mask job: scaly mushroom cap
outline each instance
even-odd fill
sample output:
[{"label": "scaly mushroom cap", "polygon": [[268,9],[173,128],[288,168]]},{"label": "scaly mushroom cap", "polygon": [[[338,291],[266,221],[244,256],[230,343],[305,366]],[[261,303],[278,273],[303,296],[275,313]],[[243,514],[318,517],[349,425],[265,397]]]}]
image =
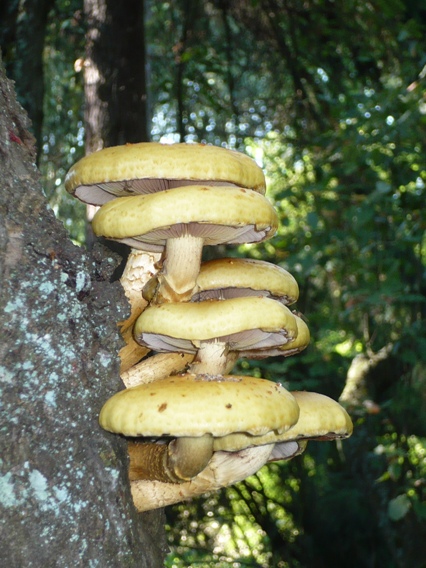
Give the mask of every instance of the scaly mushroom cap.
[{"label": "scaly mushroom cap", "polygon": [[107,148],[94,153],[83,158],[71,167],[65,178],[65,186],[67,191],[87,204],[100,205],[118,196],[125,196],[143,193],[149,193],[184,185],[207,183],[211,185],[233,185],[250,189],[265,194],[265,179],[261,168],[249,157],[239,152],[219,147],[199,144],[179,144],[169,145],[151,142],[148,143],[129,144]]},{"label": "scaly mushroom cap", "polygon": [[188,234],[203,239],[205,245],[215,245],[223,243],[235,243],[258,242],[271,237],[276,231],[278,224],[278,217],[273,207],[263,195],[246,189],[231,187],[227,188],[195,185],[167,190],[152,194],[118,198],[103,205],[94,217],[92,225],[94,234],[123,242],[135,248],[157,252],[162,252],[168,238],[176,238],[183,234]]},{"label": "scaly mushroom cap", "polygon": [[297,327],[297,334],[295,338],[283,344],[262,349],[250,349],[252,348],[244,349],[239,356],[251,359],[261,359],[269,357],[280,356],[287,357],[301,352],[309,345],[310,339],[310,334],[308,326],[303,319],[292,312],[292,314],[295,319]]},{"label": "scaly mushroom cap", "polygon": [[214,451],[220,450],[235,451],[254,445],[259,445],[292,441],[313,440],[331,440],[339,438],[347,438],[352,434],[353,428],[352,422],[346,410],[337,402],[325,395],[303,391],[291,392],[300,408],[299,419],[293,427],[282,434],[272,432],[259,436],[253,436],[242,433],[238,433],[226,436],[222,439],[218,438],[214,440]]},{"label": "scaly mushroom cap", "polygon": [[200,272],[197,278],[196,286],[196,293],[192,296],[191,301],[195,301],[222,298],[228,298],[252,295],[256,296],[263,295],[277,300],[289,305],[297,301],[299,294],[299,289],[296,281],[292,275],[283,268],[264,261],[250,259],[232,258],[220,258],[201,264]]},{"label": "scaly mushroom cap", "polygon": [[227,344],[230,351],[254,350],[259,348],[282,344],[296,337],[297,331],[296,319],[289,309],[279,302],[265,297],[242,297],[225,300],[212,300],[194,303],[173,303],[149,306],[135,322],[134,335],[138,342],[157,351],[181,351],[189,353],[197,351],[202,341],[215,341]]},{"label": "scaly mushroom cap", "polygon": [[280,385],[266,380],[243,376],[219,376],[187,374],[173,376],[118,392],[106,402],[101,411],[99,420],[100,424],[105,430],[133,437],[165,437],[199,437],[208,434],[215,436],[225,436],[234,432],[247,432],[253,435],[261,435],[271,431],[283,432],[296,423],[299,415],[299,408],[293,396]]}]

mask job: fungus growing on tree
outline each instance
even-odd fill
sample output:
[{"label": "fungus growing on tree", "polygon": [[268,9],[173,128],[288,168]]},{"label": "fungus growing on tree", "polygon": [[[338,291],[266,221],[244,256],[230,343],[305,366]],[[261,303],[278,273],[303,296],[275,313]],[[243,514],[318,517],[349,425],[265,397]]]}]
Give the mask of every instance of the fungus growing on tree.
[{"label": "fungus growing on tree", "polygon": [[[106,148],[84,157],[71,167],[66,176],[65,185],[67,191],[88,205],[101,205],[118,197],[157,192],[184,185],[201,184],[247,188],[261,194],[265,193],[265,180],[263,172],[256,162],[246,155],[236,151],[202,144],[176,144],[172,145],[148,142]],[[120,353],[122,372],[126,371],[139,361],[147,354],[147,350],[136,344],[133,340],[131,331],[134,321],[147,305],[147,301],[142,297],[141,290],[158,270],[161,252],[148,252],[139,245],[131,250],[121,282],[131,305],[131,315],[121,325],[121,332],[126,343]]]},{"label": "fungus growing on tree", "polygon": [[222,300],[209,300],[193,303],[172,303],[149,306],[135,322],[134,334],[137,341],[155,351],[177,351],[197,354],[190,368],[191,372],[202,373],[225,373],[228,368],[230,353],[238,353],[247,350],[253,351],[283,344],[294,339],[297,333],[297,324],[294,316],[288,308],[279,302],[265,297],[246,296]]},{"label": "fungus growing on tree", "polygon": [[[238,376],[204,375],[186,374],[155,381],[121,391],[108,400],[102,408],[99,420],[103,429],[131,437],[142,437],[146,439],[130,448],[130,479],[147,479],[177,483],[190,480],[206,467],[212,456],[215,438],[222,438],[234,433],[245,432],[250,435],[259,436],[271,432],[283,433],[297,422],[300,410],[292,395],[280,385],[267,380]],[[152,443],[152,437],[168,443]]]},{"label": "fungus growing on tree", "polygon": [[[265,181],[262,171],[253,160],[237,152],[205,145],[141,143],[109,148],[86,157],[72,167],[66,178],[66,189],[84,202],[102,206],[93,219],[94,234],[129,244],[133,248],[121,281],[131,304],[131,315],[121,328],[129,349],[121,352],[123,382],[127,388],[106,401],[100,415],[100,424],[105,429],[129,438],[129,476],[135,507],[141,511],[163,506],[232,484],[252,474],[269,461],[289,459],[303,452],[309,440],[327,440],[349,437],[353,425],[345,410],[336,402],[323,395],[303,392],[290,393],[276,382],[229,374],[238,356],[259,359],[271,356],[288,356],[304,350],[310,341],[309,329],[304,320],[286,307],[298,301],[299,291],[295,278],[284,269],[263,261],[226,258],[200,264],[202,251],[205,245],[252,243],[272,237],[278,225],[277,213],[265,197]],[[150,349],[154,354],[140,361]]]},{"label": "fungus growing on tree", "polygon": [[191,301],[197,301],[211,299],[225,299],[244,296],[263,296],[277,300],[286,305],[290,305],[297,301],[299,294],[298,284],[293,276],[283,268],[264,261],[239,258],[220,258],[202,263],[196,282],[196,286]]},{"label": "fungus growing on tree", "polygon": [[214,444],[214,450],[237,451],[252,446],[273,443],[277,445],[281,443],[315,440],[322,440],[322,441],[347,438],[352,434],[353,427],[352,422],[347,412],[340,404],[329,397],[321,394],[303,391],[291,391],[299,407],[299,417],[297,423],[292,427],[284,432],[269,432],[256,437],[242,432],[215,439]]},{"label": "fungus growing on tree", "polygon": [[259,242],[268,238],[275,233],[278,223],[276,212],[267,199],[259,193],[241,188],[231,187],[193,185],[180,187],[152,194],[118,198],[103,205],[96,214],[92,224],[93,230],[96,235],[126,243],[133,248],[146,251],[163,252],[161,269],[156,277],[158,284],[155,290],[154,298],[156,302],[173,301],[186,301],[191,297],[199,271],[203,246],[231,243]]},{"label": "fungus growing on tree", "polygon": [[101,205],[117,197],[157,192],[176,187],[197,184],[235,186],[253,190],[264,195],[266,189],[263,171],[254,161],[246,155],[236,151],[210,145],[181,143],[172,145],[150,142],[144,143],[128,144],[106,148],[84,157],[71,167],[65,178],[65,187],[68,192],[85,203],[95,205]]},{"label": "fungus growing on tree", "polygon": [[[301,391],[292,392],[300,408],[299,418],[296,424],[281,434],[272,431],[262,436],[255,436],[245,433],[238,433],[214,439],[212,457],[207,466],[193,479],[179,484],[143,479],[138,477],[136,468],[131,483],[131,490],[135,506],[140,512],[166,506],[198,496],[204,493],[214,491],[238,482],[255,473],[264,465],[270,462],[288,460],[300,455],[305,450],[309,440],[329,440],[348,437],[352,432],[352,423],[347,413],[338,403],[323,395]],[[136,451],[131,460],[137,461],[139,457]],[[256,445],[252,444],[255,437],[260,444]]]}]

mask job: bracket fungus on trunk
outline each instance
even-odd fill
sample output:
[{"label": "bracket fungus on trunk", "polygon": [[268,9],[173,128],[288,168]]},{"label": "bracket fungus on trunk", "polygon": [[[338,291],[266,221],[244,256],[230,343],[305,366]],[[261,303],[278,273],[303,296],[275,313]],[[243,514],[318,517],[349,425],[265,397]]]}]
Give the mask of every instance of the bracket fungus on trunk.
[{"label": "bracket fungus on trunk", "polygon": [[281,302],[286,305],[290,305],[296,302],[299,296],[299,289],[296,280],[289,272],[282,268],[265,261],[239,258],[218,258],[202,264],[196,282],[196,286],[191,301],[196,301],[212,299],[226,299],[244,296],[264,296]]},{"label": "bracket fungus on trunk", "polygon": [[215,439],[214,444],[214,450],[238,451],[245,448],[258,445],[294,442],[306,442],[310,440],[322,440],[322,441],[347,438],[352,434],[353,427],[351,419],[345,409],[336,401],[322,394],[303,391],[291,391],[299,408],[299,418],[296,424],[284,432],[270,432],[257,436],[241,432]]},{"label": "bracket fungus on trunk", "polygon": [[101,205],[117,197],[157,192],[176,187],[193,184],[221,185],[242,187],[264,194],[266,190],[265,179],[262,169],[253,160],[243,153],[211,145],[182,143],[169,145],[160,143],[146,142],[106,148],[84,157],[71,167],[65,178],[65,187],[68,192],[82,201],[94,205]]},{"label": "bracket fungus on trunk", "polygon": [[[99,206],[120,196],[128,196],[162,191],[166,189],[193,184],[203,184],[246,188],[264,195],[266,190],[265,179],[262,169],[253,160],[243,153],[214,146],[199,144],[166,144],[145,142],[134,144],[128,144],[106,148],[86,156],[74,164],[67,173],[65,180],[65,188],[72,195],[88,205]],[[131,305],[131,313],[129,318],[121,324],[121,332],[126,343],[120,354],[122,371],[126,371],[146,355],[146,351],[133,341],[131,330],[134,320],[141,312],[147,304],[140,292],[150,278],[157,272],[160,265],[160,252],[147,252],[151,249],[142,250],[139,246],[132,249],[121,282]],[[154,264],[154,269],[148,268],[149,264]]]},{"label": "bracket fungus on trunk", "polygon": [[255,359],[296,354],[306,348],[310,340],[309,329],[303,318],[287,308],[298,300],[299,290],[295,277],[282,268],[263,261],[234,258],[218,259],[201,264],[202,249],[205,245],[255,243],[272,237],[278,226],[277,214],[265,195],[265,179],[262,171],[252,159],[239,152],[200,144],[177,144],[139,143],[104,149],[80,160],[67,172],[66,190],[85,203],[101,206],[93,220],[94,234],[129,244],[132,248],[121,282],[131,305],[131,315],[120,328],[127,345],[120,353],[122,364],[121,377],[126,387],[105,403],[100,414],[100,425],[107,430],[127,437],[130,457],[129,477],[135,508],[143,511],[171,504],[242,480],[270,461],[290,459],[304,451],[309,440],[331,440],[349,437],[353,428],[350,417],[338,403],[323,395],[298,391],[290,394],[279,384],[262,379],[229,374],[238,356]]},{"label": "bracket fungus on trunk", "polygon": [[159,304],[148,307],[135,322],[134,335],[138,342],[156,351],[179,351],[189,353],[196,353],[196,357],[190,368],[194,373],[223,373],[228,366],[228,353],[266,348],[283,344],[294,339],[297,333],[297,324],[294,316],[288,308],[279,302],[262,296],[258,297],[249,296],[233,298],[226,300],[208,300],[200,302]]},{"label": "bracket fungus on trunk", "polygon": [[278,225],[278,219],[274,208],[262,194],[244,188],[215,186],[192,185],[180,187],[151,194],[118,198],[103,205],[96,214],[92,224],[93,230],[96,235],[126,243],[135,249],[158,252],[163,252],[161,269],[157,275],[158,287],[154,287],[155,302],[186,301],[191,297],[200,268],[203,246],[231,243],[261,242],[274,234]]},{"label": "bracket fungus on trunk", "polygon": [[[99,421],[104,429],[130,437],[143,437],[142,441],[130,450],[130,480],[146,479],[177,483],[187,481],[195,477],[205,468],[212,457],[215,439],[241,432],[254,436],[261,436],[270,432],[283,433],[297,422],[300,410],[292,395],[280,385],[266,380],[233,375],[205,375],[185,374],[166,378],[121,391],[107,401],[101,411]],[[152,443],[151,437],[164,440],[168,443]]]}]

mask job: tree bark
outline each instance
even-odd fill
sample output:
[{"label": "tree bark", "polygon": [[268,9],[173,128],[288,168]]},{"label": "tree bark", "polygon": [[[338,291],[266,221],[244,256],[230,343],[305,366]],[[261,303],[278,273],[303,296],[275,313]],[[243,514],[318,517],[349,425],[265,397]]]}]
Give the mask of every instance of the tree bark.
[{"label": "tree bark", "polygon": [[105,400],[120,388],[118,351],[122,345],[116,322],[127,318],[129,309],[120,284],[108,282],[116,264],[110,253],[99,244],[90,256],[71,243],[63,226],[56,220],[43,195],[35,161],[35,141],[27,131],[28,121],[22,109],[16,102],[12,84],[6,77],[0,60],[0,307],[0,389],[2,406],[0,416],[0,544],[2,565],[9,568],[82,566],[156,568],[162,566],[166,547],[162,511],[139,515],[134,508],[129,489],[125,440],[102,431],[98,424],[98,413]]},{"label": "tree bark", "polygon": [[19,3],[14,1],[4,4],[0,10],[1,16],[6,18],[5,30],[0,35],[1,40],[5,42],[3,46],[7,51],[14,52],[10,56],[12,62],[10,75],[16,82],[16,89],[19,100],[27,112],[31,121],[31,128],[36,140],[38,155],[42,147],[43,107],[45,87],[44,81],[43,56],[48,15],[54,4],[54,0],[25,0]]},{"label": "tree bark", "polygon": [[86,52],[84,69],[85,77],[85,108],[86,152],[90,153],[108,146],[145,141],[149,139],[147,120],[147,92],[145,66],[144,1],[140,0],[128,0],[124,3],[113,0],[84,0],[84,10],[88,28],[86,36]]},{"label": "tree bark", "polygon": [[[84,0],[84,12],[87,26],[86,41],[86,50],[84,66],[85,119],[85,150],[87,154],[112,146],[145,141],[149,141],[146,70],[146,55],[144,25],[144,0],[128,0],[124,3],[113,0]],[[91,248],[95,240],[89,224],[86,231],[86,245]],[[110,242],[110,247],[126,256],[127,247]],[[87,205],[87,217],[90,222],[97,209],[95,206]]]}]

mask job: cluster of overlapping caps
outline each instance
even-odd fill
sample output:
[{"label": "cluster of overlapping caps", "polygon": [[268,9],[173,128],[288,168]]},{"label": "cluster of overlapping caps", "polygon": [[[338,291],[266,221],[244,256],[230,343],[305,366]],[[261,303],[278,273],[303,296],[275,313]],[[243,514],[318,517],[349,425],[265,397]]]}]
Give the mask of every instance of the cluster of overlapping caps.
[{"label": "cluster of overlapping caps", "polygon": [[288,391],[279,384],[264,379],[229,374],[239,357],[258,359],[273,356],[288,356],[302,351],[309,344],[309,331],[305,322],[287,307],[297,301],[299,290],[294,277],[281,267],[262,261],[232,258],[223,258],[202,263],[203,246],[259,242],[274,236],[278,223],[277,213],[265,196],[265,179],[261,168],[246,155],[227,149],[206,145],[141,143],[105,149],[84,158],[72,167],[66,178],[66,189],[84,202],[101,206],[91,224],[96,235],[126,243],[132,248],[122,282],[131,304],[131,315],[121,329],[127,346],[121,351],[121,376],[126,387],[106,402],[100,414],[100,423],[103,429],[129,437],[129,475],[135,507],[141,511],[164,506],[237,482],[252,474],[269,461],[289,459],[303,452],[308,440],[328,440],[348,437],[352,431],[352,423],[346,411],[336,402],[322,394]]}]

